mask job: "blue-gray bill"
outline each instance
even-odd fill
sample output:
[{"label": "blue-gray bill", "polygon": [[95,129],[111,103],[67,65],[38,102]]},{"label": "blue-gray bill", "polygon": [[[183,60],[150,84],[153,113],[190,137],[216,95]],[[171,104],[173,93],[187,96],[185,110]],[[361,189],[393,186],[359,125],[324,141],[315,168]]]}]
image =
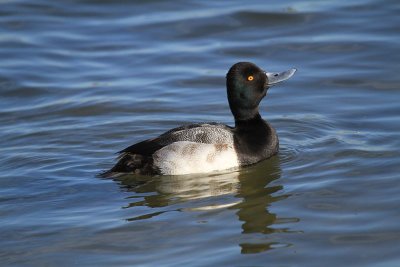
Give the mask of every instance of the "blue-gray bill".
[{"label": "blue-gray bill", "polygon": [[268,80],[267,85],[270,86],[271,86],[286,80],[293,76],[297,69],[293,68],[286,71],[278,73],[266,72],[266,75]]}]

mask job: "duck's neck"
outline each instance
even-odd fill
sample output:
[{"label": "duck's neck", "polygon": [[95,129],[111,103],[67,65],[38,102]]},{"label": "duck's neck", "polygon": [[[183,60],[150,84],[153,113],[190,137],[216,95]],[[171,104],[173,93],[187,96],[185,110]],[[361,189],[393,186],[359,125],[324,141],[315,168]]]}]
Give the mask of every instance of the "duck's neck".
[{"label": "duck's neck", "polygon": [[240,129],[248,129],[250,128],[263,126],[266,124],[264,120],[262,119],[261,115],[257,112],[253,117],[243,120],[235,118],[235,128]]}]

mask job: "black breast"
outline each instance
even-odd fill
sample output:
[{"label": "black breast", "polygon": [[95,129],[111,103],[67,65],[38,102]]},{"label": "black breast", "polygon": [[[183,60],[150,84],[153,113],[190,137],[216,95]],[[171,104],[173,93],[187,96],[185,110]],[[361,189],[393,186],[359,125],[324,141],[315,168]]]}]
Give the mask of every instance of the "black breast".
[{"label": "black breast", "polygon": [[240,165],[246,165],[253,164],[270,157],[278,152],[279,145],[278,138],[275,131],[269,124],[262,120],[262,122],[252,123],[245,125],[239,123],[235,129],[234,140],[234,145],[237,152]]}]

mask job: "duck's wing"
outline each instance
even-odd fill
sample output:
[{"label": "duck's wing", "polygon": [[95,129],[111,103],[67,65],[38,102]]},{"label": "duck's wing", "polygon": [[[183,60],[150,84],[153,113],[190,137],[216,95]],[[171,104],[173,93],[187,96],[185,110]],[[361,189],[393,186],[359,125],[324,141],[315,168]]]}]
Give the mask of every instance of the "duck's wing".
[{"label": "duck's wing", "polygon": [[233,146],[233,128],[222,124],[212,123],[208,123],[206,124],[193,124],[179,127],[168,131],[155,138],[146,140],[132,145],[120,151],[119,159],[115,166],[108,171],[102,174],[107,177],[110,173],[119,172],[132,172],[140,174],[157,174],[160,172],[159,168],[153,164],[153,155],[164,148],[164,154],[175,147],[171,147],[168,151],[167,147],[171,144],[194,143],[198,145],[203,144],[216,144],[218,148],[220,145]]},{"label": "duck's wing", "polygon": [[150,139],[137,143],[118,152],[124,154],[128,153],[133,154],[139,154],[145,156],[150,156],[156,151],[167,145],[174,143],[174,142],[185,141],[210,144],[233,144],[233,128],[223,124],[213,123],[205,123],[201,124],[194,124],[178,127],[170,130],[162,134],[156,138]]}]

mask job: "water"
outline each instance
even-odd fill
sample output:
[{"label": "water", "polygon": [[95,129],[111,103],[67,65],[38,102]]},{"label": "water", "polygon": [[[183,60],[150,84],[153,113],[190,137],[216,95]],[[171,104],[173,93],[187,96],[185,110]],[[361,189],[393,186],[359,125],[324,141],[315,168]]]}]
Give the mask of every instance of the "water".
[{"label": "water", "polygon": [[[178,1],[36,1],[11,0],[0,2],[0,152],[0,245],[1,265],[6,266],[347,266],[399,266],[400,216],[400,136],[399,19],[400,5],[398,1],[288,1],[218,2]],[[133,143],[159,134],[171,128],[190,122],[217,121],[233,125],[225,91],[225,74],[232,64],[241,60],[251,61],[270,71],[279,71],[294,67],[300,69],[291,80],[271,89],[261,105],[262,115],[277,129],[281,145],[279,156],[237,172],[179,177],[140,177],[124,176],[114,180],[97,178],[97,174],[115,163],[115,152]]]}]

